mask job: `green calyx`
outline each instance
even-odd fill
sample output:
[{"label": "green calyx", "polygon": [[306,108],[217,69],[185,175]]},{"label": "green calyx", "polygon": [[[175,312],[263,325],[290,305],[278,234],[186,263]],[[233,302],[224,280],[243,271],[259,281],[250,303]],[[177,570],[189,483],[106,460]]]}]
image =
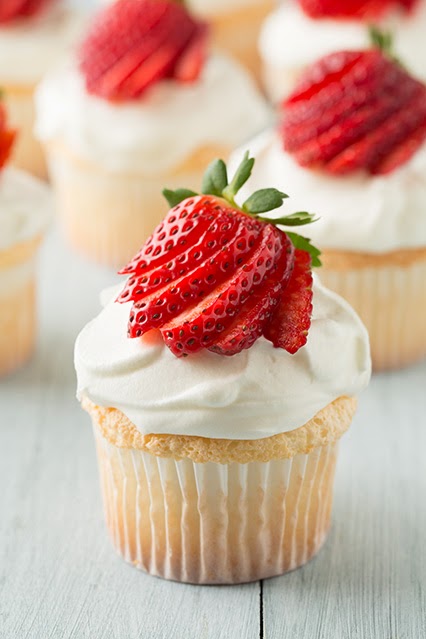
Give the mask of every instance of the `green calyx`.
[{"label": "green calyx", "polygon": [[378,49],[387,57],[393,61],[401,66],[403,66],[399,60],[395,55],[393,46],[394,44],[394,40],[393,33],[388,30],[383,30],[375,25],[369,25],[369,33],[370,41],[373,47]]},{"label": "green calyx", "polygon": [[[224,199],[234,208],[252,217],[277,226],[293,227],[306,225],[315,222],[318,218],[307,212],[297,212],[281,217],[270,218],[265,214],[282,206],[288,195],[274,188],[261,189],[253,193],[241,206],[236,203],[235,198],[242,186],[247,182],[251,175],[255,160],[249,157],[249,152],[247,152],[229,183],[226,163],[220,159],[214,160],[208,167],[203,177],[202,184],[202,194],[216,196]],[[311,244],[310,240],[296,233],[285,231],[296,248],[306,251],[312,256],[312,266],[321,266],[320,251]],[[172,208],[184,200],[199,194],[187,189],[178,189],[174,191],[165,188],[162,193]]]}]

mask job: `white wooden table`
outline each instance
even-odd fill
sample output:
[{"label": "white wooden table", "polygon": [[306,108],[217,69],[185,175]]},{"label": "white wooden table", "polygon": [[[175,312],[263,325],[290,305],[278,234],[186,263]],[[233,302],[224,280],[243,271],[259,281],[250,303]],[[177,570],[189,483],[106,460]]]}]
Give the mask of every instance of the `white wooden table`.
[{"label": "white wooden table", "polygon": [[337,476],[333,529],[324,550],[308,566],[287,576],[245,586],[223,587],[197,587],[166,582],[146,575],[126,565],[112,550],[104,525],[98,483],[95,453],[88,418],[75,399],[75,381],[72,357],[74,340],[81,326],[98,311],[98,291],[119,279],[113,272],[93,267],[69,252],[56,232],[51,235],[44,247],[40,267],[40,340],[36,355],[26,368],[0,383],[0,639],[259,639],[425,639],[426,631],[426,365],[375,378],[360,402],[360,409],[350,433],[343,440]]}]

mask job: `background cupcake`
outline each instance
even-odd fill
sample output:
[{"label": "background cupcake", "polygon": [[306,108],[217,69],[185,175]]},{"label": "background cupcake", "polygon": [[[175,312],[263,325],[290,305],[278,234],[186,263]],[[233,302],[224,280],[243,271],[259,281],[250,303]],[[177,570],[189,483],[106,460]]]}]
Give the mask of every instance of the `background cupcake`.
[{"label": "background cupcake", "polygon": [[[321,59],[307,70],[294,91],[283,105],[280,130],[258,139],[254,150],[257,160],[253,178],[255,185],[274,181],[283,188],[287,185],[297,207],[308,206],[321,218],[312,228],[311,235],[323,249],[322,280],[349,301],[361,316],[369,331],[375,369],[388,369],[408,364],[426,356],[426,221],[424,214],[426,198],[426,86],[408,75],[407,71],[378,48],[356,52],[341,51]],[[382,45],[390,44],[385,37]]]},{"label": "background cupcake", "polygon": [[426,55],[426,44],[424,36],[426,29],[426,0],[410,0],[406,2],[395,0],[356,0],[352,2],[343,2],[332,0],[294,0],[281,4],[265,21],[262,27],[259,43],[259,48],[262,61],[264,83],[268,94],[274,102],[289,94],[303,70],[320,57],[343,48],[358,50],[369,45],[368,25],[375,23],[383,29],[391,29],[395,36],[394,47],[395,54],[402,59],[411,71],[421,79],[426,79],[426,69],[424,62]]},{"label": "background cupcake", "polygon": [[[266,212],[282,203],[283,194],[273,189],[259,191],[246,201],[243,211],[234,205],[235,194],[250,174],[252,160],[246,157],[229,185],[224,164],[218,161],[204,179],[205,195],[186,198],[174,207],[133,261],[124,270],[130,277],[117,302],[113,298],[97,318],[84,328],[77,341],[75,355],[79,397],[93,419],[108,528],[117,551],[129,562],[157,576],[194,583],[238,583],[273,576],[298,567],[310,559],[324,543],[330,523],[334,473],[338,440],[350,424],[356,405],[355,395],[367,385],[370,372],[368,337],[359,319],[344,301],[312,280],[311,264],[319,254],[305,239],[303,251],[292,244],[304,242],[300,235],[282,233],[274,224],[261,221],[256,211]],[[281,219],[282,225],[303,224],[312,219],[305,212]],[[169,199],[182,200],[181,191],[168,193]]]},{"label": "background cupcake", "polygon": [[83,18],[81,14],[73,10],[59,0],[35,0],[31,2],[24,0],[2,0],[0,8],[0,86],[4,92],[12,124],[19,130],[20,134],[14,149],[12,159],[13,164],[39,177],[46,177],[46,167],[41,146],[33,136],[34,118],[33,96],[35,87],[43,75],[71,46],[81,31]]},{"label": "background cupcake", "polygon": [[59,209],[68,237],[74,246],[92,258],[105,263],[120,265],[127,261],[165,214],[161,191],[165,184],[173,187],[183,183],[193,188],[199,183],[205,162],[220,154],[229,153],[234,145],[265,126],[269,119],[269,110],[245,71],[230,60],[218,55],[210,55],[206,49],[206,26],[194,20],[182,5],[164,0],[120,0],[98,14],[79,52],[79,59],[49,75],[39,88],[37,133],[46,146]]},{"label": "background cupcake", "polygon": [[34,178],[17,169],[3,167],[12,149],[15,133],[6,126],[6,114],[3,103],[0,103],[0,375],[10,373],[26,361],[33,351],[36,331],[35,268],[36,253],[46,227],[50,212],[50,199],[48,190],[44,185]]}]

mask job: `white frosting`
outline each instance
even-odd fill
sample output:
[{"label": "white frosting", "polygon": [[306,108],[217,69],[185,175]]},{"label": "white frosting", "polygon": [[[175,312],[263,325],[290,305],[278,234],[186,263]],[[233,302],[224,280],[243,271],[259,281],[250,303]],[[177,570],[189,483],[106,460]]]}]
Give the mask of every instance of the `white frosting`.
[{"label": "white frosting", "polygon": [[81,34],[86,21],[84,13],[71,10],[58,3],[49,10],[33,18],[0,25],[0,81],[4,83],[33,84],[37,83],[50,67],[58,61],[71,47]]},{"label": "white frosting", "polygon": [[234,153],[230,163],[230,171],[237,165],[246,149],[250,149],[256,160],[251,179],[238,195],[243,199],[255,190],[267,187],[275,187],[287,193],[291,197],[275,215],[303,210],[318,214],[321,219],[303,230],[305,234],[312,238],[319,247],[376,253],[381,253],[404,248],[426,247],[426,144],[404,165],[388,175],[374,177],[362,172],[346,176],[333,176],[326,173],[301,167],[289,154],[283,151],[280,139],[271,131],[260,136],[240,150]]},{"label": "white frosting", "polygon": [[[262,27],[259,44],[261,56],[265,63],[274,67],[291,71],[297,70],[313,62],[320,57],[342,49],[351,50],[363,49],[370,44],[367,26],[363,23],[353,21],[326,19],[313,19],[304,13],[296,2],[283,4],[266,19]],[[418,9],[407,17],[402,15],[394,16],[386,20],[383,26],[394,31],[394,49],[396,54],[410,71],[426,80],[426,0],[421,0]]]},{"label": "white frosting", "polygon": [[308,342],[296,355],[290,355],[262,338],[250,349],[232,357],[225,357],[205,351],[182,359],[175,358],[159,337],[153,341],[127,339],[126,330],[131,304],[121,305],[111,301],[96,318],[83,329],[76,342],[75,361],[78,380],[78,398],[86,396],[98,405],[120,409],[143,434],[163,433],[234,439],[259,439],[292,430],[303,425],[320,410],[340,396],[354,396],[364,389],[369,380],[371,367],[367,332],[357,315],[346,302],[316,281],[314,288],[314,312]]},{"label": "white frosting", "polygon": [[175,168],[201,146],[212,144],[225,145],[230,148],[241,143],[264,128],[270,120],[270,111],[246,72],[230,59],[213,54],[206,64],[198,81],[191,84],[183,84],[170,80],[159,82],[140,99],[118,104],[89,95],[85,90],[82,75],[72,66],[58,69],[47,76],[40,86],[36,95],[37,111],[36,135],[43,141],[62,140],[77,154],[113,172],[139,172],[145,175],[157,175]]},{"label": "white frosting", "polygon": [[42,233],[46,228],[51,216],[52,211],[51,194],[47,185],[26,173],[12,168],[8,168],[0,172],[0,250],[8,248],[13,245],[30,239]]}]

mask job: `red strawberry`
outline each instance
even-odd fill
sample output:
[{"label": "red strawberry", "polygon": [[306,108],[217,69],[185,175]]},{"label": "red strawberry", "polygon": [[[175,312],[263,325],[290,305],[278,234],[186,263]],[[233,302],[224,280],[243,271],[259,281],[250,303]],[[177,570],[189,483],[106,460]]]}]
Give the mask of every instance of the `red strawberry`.
[{"label": "red strawberry", "polygon": [[306,344],[309,329],[311,324],[312,306],[312,285],[313,281],[311,269],[311,256],[304,251],[296,250],[294,268],[288,284],[284,290],[279,304],[272,320],[265,330],[265,337],[273,343],[275,347],[280,347],[293,354]]},{"label": "red strawberry", "polygon": [[53,0],[1,0],[0,5],[0,23],[5,23],[17,19],[30,17],[44,10]]},{"label": "red strawberry", "polygon": [[[170,204],[175,205],[138,254],[122,272],[131,275],[117,302],[132,302],[129,324],[129,337],[138,337],[155,328],[159,329],[167,346],[178,357],[188,355],[205,348],[224,355],[233,355],[250,346],[267,330],[274,317],[292,272],[295,252],[293,242],[302,243],[310,260],[312,255],[317,266],[319,252],[305,239],[295,234],[286,234],[275,225],[294,226],[311,222],[313,217],[305,213],[298,213],[272,221],[258,214],[280,207],[286,195],[274,189],[267,189],[256,192],[239,208],[235,203],[236,193],[250,176],[254,161],[247,154],[229,185],[226,166],[220,159],[211,164],[202,183],[205,195],[199,196],[189,191],[165,192]],[[311,317],[307,310],[308,316],[300,316],[292,330],[303,341]]]},{"label": "red strawberry", "polygon": [[418,0],[299,0],[299,3],[305,13],[314,18],[339,18],[369,20],[381,18],[387,13],[398,8],[402,9],[406,11],[411,11],[418,2]]},{"label": "red strawberry", "polygon": [[197,80],[204,63],[206,43],[206,26],[192,18],[182,4],[168,0],[118,0],[98,13],[80,49],[80,68],[85,78],[88,92],[113,100],[123,100],[136,99],[153,84],[166,78],[174,78],[185,82]]},{"label": "red strawberry", "polygon": [[6,110],[3,103],[0,101],[0,170],[4,167],[11,153],[12,149],[16,136],[16,131],[9,128],[7,124],[7,117]]},{"label": "red strawberry", "polygon": [[[282,121],[280,129],[285,149],[303,166],[323,169],[333,174],[339,174],[365,170],[372,174],[388,172],[395,169],[412,156],[426,139],[426,86],[412,77],[396,62],[378,48],[359,52],[342,51],[326,56],[309,68],[292,94],[282,105]],[[379,44],[389,46],[386,37],[375,31],[374,36]],[[394,157],[392,162],[386,163],[386,157]]]}]

